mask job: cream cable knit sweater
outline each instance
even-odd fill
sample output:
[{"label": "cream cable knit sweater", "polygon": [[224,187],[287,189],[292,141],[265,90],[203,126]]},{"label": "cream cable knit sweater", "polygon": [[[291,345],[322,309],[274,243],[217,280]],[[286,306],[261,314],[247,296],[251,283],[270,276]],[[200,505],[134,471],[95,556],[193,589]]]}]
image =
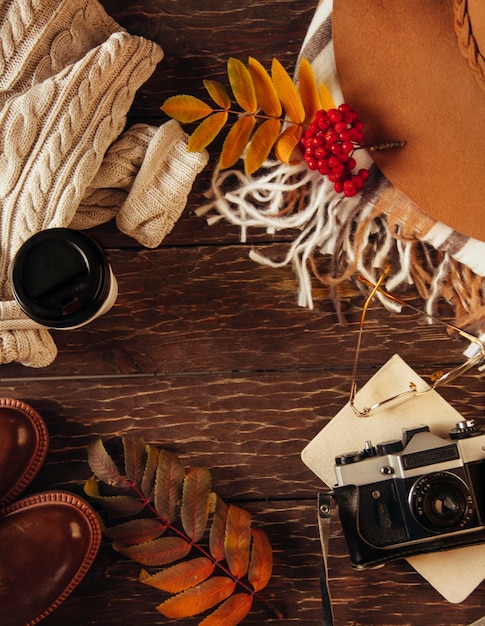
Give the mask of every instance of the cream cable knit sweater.
[{"label": "cream cable knit sweater", "polygon": [[0,267],[0,364],[15,361],[34,367],[46,366],[55,359],[57,351],[49,331],[27,318],[13,299],[7,275],[9,266],[20,245],[34,233],[50,227],[88,228],[115,217],[120,230],[149,247],[156,247],[170,230],[182,211],[195,177],[207,163],[207,154],[186,152],[186,136],[177,123],[172,121],[158,128],[139,124],[123,133],[127,114],[137,89],[148,79],[163,56],[162,50],[153,42],[129,34],[107,15],[97,0],[3,0],[0,4],[0,199],[1,248]]}]

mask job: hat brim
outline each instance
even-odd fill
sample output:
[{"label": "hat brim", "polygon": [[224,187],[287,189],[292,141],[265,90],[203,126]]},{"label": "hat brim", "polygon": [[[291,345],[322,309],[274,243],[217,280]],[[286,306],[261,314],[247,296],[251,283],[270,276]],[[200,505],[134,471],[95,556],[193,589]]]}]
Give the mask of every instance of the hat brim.
[{"label": "hat brim", "polygon": [[431,3],[413,0],[403,2],[376,2],[372,0],[334,0],[332,23],[336,68],[344,100],[357,110],[364,123],[366,144],[384,143],[393,140],[406,140],[406,147],[373,153],[375,162],[388,180],[429,215],[466,235],[485,240],[485,222],[482,218],[485,178],[482,171],[485,155],[485,93],[479,85],[459,49],[455,32],[452,0]]}]

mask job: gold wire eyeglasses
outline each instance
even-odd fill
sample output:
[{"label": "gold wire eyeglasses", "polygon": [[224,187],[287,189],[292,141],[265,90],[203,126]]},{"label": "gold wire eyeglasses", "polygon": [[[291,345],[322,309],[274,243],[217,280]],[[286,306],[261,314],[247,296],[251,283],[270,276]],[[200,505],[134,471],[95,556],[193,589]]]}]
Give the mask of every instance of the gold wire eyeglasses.
[{"label": "gold wire eyeglasses", "polygon": [[[482,341],[485,335],[479,338],[441,319],[429,314],[388,292],[384,289],[383,284],[390,270],[385,270],[375,284],[362,276],[358,276],[358,280],[372,289],[364,304],[360,321],[357,344],[353,365],[349,404],[357,417],[368,417],[376,410],[388,404],[411,397],[425,394],[431,390],[442,386],[454,380],[472,368],[478,367],[481,372],[485,367],[485,345]],[[355,403],[357,388],[356,379],[364,325],[367,309],[377,293],[402,306],[409,308],[433,321],[454,331],[471,343],[464,354],[467,358],[464,362],[445,373],[436,371],[431,377],[431,384],[426,389],[418,392],[416,383],[410,381],[408,389],[376,403],[371,406],[359,409]]]}]

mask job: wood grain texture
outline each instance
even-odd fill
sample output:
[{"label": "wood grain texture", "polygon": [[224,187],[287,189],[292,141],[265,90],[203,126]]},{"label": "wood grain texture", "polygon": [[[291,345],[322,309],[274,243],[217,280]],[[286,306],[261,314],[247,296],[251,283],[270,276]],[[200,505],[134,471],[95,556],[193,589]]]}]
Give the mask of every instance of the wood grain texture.
[{"label": "wood grain texture", "polygon": [[[361,311],[365,298],[353,284],[342,290],[341,301],[347,325],[340,324],[327,290],[315,284],[315,310],[297,307],[296,300],[297,287],[292,268],[273,269],[254,263],[248,256],[248,247],[239,245],[165,247],[155,250],[109,250],[108,257],[119,284],[119,299],[109,312],[86,327],[69,332],[59,331],[52,333],[60,354],[52,366],[38,370],[28,370],[17,364],[4,366],[0,372],[0,380],[15,377],[102,375],[152,374],[177,372],[260,371],[287,369],[316,369],[322,372],[334,367],[352,369]],[[459,362],[464,345],[449,338],[442,327],[429,324],[415,312],[404,311],[401,315],[391,314],[376,304],[368,314],[360,360],[365,379],[369,368],[379,367],[397,351],[420,371],[433,366]],[[285,254],[287,243],[258,245],[259,249],[276,260]]]},{"label": "wood grain texture", "polygon": [[[220,496],[251,511],[254,525],[267,531],[274,550],[274,574],[264,593],[285,616],[279,621],[258,601],[243,624],[321,625],[322,621],[319,576],[322,561],[316,519],[316,495],[322,484],[301,462],[301,450],[347,402],[363,297],[354,282],[342,286],[340,294],[346,325],[340,325],[328,290],[315,283],[315,310],[298,308],[293,268],[272,269],[254,264],[247,255],[253,245],[273,258],[282,258],[293,233],[249,232],[248,244],[240,244],[238,229],[223,222],[210,227],[193,212],[202,202],[215,159],[196,182],[183,215],[158,250],[146,250],[108,224],[92,231],[107,253],[120,287],[119,299],[111,311],[83,329],[52,333],[60,352],[53,365],[36,371],[13,363],[0,368],[1,395],[26,400],[44,416],[50,433],[50,449],[45,463],[27,493],[63,488],[82,495],[84,481],[90,476],[86,450],[88,443],[101,436],[117,461],[121,461],[121,435],[136,435],[179,454],[184,463],[210,468],[214,488]],[[250,0],[246,2],[205,0],[103,0],[104,7],[130,32],[154,39],[164,48],[165,58],[137,96],[128,122],[164,123],[159,107],[167,96],[183,92],[203,96],[203,78],[225,79],[227,58],[254,56],[267,65],[276,55],[291,72],[316,4],[315,0]],[[337,515],[333,510],[328,568],[337,626],[466,626],[485,614],[485,583],[460,605],[449,605],[402,560],[362,574],[352,570]],[[116,554],[106,540],[82,585],[44,622],[48,626],[141,626],[179,624],[194,626],[199,620],[169,621],[154,608],[167,596],[136,581],[141,567]],[[396,352],[413,367],[425,376],[461,361],[462,344],[408,309],[395,316],[376,304],[369,309],[357,382],[361,385]],[[485,423],[484,379],[474,371],[441,392],[463,415]],[[411,289],[407,296],[420,305]]]}]

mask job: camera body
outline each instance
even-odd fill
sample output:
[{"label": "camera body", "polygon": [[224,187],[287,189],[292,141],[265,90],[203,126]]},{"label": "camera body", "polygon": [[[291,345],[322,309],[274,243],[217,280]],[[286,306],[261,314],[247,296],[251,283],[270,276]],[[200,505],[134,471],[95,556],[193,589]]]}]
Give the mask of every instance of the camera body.
[{"label": "camera body", "polygon": [[337,481],[334,492],[344,533],[354,569],[366,569],[399,558],[485,542],[485,433],[470,420],[457,423],[448,440],[431,433],[428,426],[404,430],[402,438],[373,445],[367,441],[363,450],[340,455],[335,458],[335,470]]}]

